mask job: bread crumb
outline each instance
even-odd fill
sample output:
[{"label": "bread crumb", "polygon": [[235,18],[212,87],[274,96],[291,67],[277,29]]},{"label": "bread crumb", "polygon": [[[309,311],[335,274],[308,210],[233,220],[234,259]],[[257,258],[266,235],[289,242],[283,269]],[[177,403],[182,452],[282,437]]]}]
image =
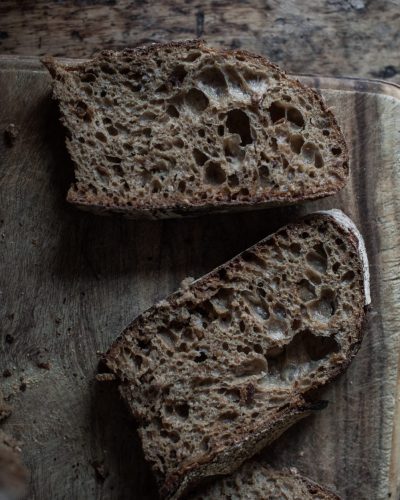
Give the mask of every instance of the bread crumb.
[{"label": "bread crumb", "polygon": [[10,123],[6,128],[4,131],[4,140],[7,146],[12,147],[14,144],[20,132],[19,128],[14,124]]},{"label": "bread crumb", "polygon": [[99,382],[105,382],[112,381],[116,380],[116,376],[114,374],[110,373],[101,373],[96,375],[96,380]]},{"label": "bread crumb", "polygon": [[92,465],[95,471],[96,479],[101,482],[104,482],[107,477],[108,477],[109,473],[106,469],[104,465],[104,462],[96,461],[92,461]]},{"label": "bread crumb", "polygon": [[185,277],[187,278],[183,279],[180,285],[181,288],[185,289],[189,288],[189,287],[195,280],[195,278],[191,277]]},{"label": "bread crumb", "polygon": [[39,362],[38,361],[37,366],[42,369],[50,370],[51,366],[49,362]]}]

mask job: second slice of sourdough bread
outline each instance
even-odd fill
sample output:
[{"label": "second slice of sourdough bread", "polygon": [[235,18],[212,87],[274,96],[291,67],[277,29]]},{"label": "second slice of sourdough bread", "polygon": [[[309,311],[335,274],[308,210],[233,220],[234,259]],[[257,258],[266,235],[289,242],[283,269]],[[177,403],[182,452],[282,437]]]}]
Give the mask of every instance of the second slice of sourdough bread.
[{"label": "second slice of sourdough bread", "polygon": [[348,176],[348,154],[344,138],[335,119],[318,94],[287,75],[263,57],[245,52],[212,49],[199,40],[152,45],[118,52],[104,51],[88,62],[65,64],[49,59],[44,61],[54,79],[54,97],[59,100],[63,121],[69,132],[67,146],[75,165],[76,182],[69,191],[68,200],[81,207],[100,212],[107,210],[123,213],[132,217],[163,217],[238,207],[260,207],[317,198],[333,194],[342,188]]},{"label": "second slice of sourdough bread", "polygon": [[304,500],[341,500],[336,494],[308,478],[303,476],[294,468],[275,469],[267,465],[252,461],[248,461],[239,470],[232,475],[215,481],[211,484],[195,494],[190,496],[190,500]]},{"label": "second slice of sourdough bread", "polygon": [[106,365],[119,381],[119,388],[138,424],[144,452],[158,480],[162,497],[178,497],[192,484],[207,476],[229,473],[312,409],[305,396],[311,390],[323,385],[346,368],[360,345],[365,304],[369,302],[368,265],[363,241],[354,225],[342,212],[334,211],[309,216],[278,231],[215,270],[163,300],[135,319],[115,342],[105,356]]}]

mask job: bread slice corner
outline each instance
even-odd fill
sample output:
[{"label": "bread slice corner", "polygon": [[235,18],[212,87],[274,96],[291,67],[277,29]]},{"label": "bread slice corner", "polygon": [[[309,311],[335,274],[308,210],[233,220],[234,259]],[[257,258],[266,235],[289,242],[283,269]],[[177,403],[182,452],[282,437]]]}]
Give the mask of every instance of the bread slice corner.
[{"label": "bread slice corner", "polygon": [[237,500],[241,499],[262,500],[280,499],[291,500],[340,500],[340,497],[335,493],[327,488],[304,476],[294,467],[278,469],[254,460],[247,462],[237,471],[231,476],[226,476],[215,481],[206,487],[200,489],[191,496],[191,500],[211,500],[215,499],[224,500]]}]

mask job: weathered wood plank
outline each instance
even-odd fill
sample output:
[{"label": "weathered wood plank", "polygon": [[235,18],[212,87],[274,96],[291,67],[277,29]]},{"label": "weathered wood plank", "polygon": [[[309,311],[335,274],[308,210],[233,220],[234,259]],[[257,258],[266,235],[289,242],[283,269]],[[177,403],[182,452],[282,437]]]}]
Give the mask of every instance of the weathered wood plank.
[{"label": "weathered wood plank", "polygon": [[[324,207],[339,207],[353,217],[365,235],[371,264],[373,307],[362,348],[347,373],[320,394],[330,402],[328,409],[292,428],[267,454],[277,462],[293,465],[322,483],[334,486],[346,499],[399,498],[400,414],[398,374],[400,301],[399,266],[400,262],[399,145],[400,90],[393,86],[360,80],[304,79],[320,88],[336,113],[351,147],[352,177],[344,192],[333,198],[300,206],[240,214],[207,216],[198,219],[140,222],[98,217],[77,211],[63,201],[71,175],[71,165],[64,148],[64,133],[57,121],[57,107],[49,98],[49,78],[34,59],[29,61],[5,58],[0,62],[0,133],[12,122],[21,130],[12,148],[0,141],[0,373],[9,368],[13,374],[1,381],[15,411],[4,427],[22,441],[25,460],[32,472],[31,499],[91,499],[150,498],[155,494],[150,474],[143,460],[133,424],[116,395],[94,384],[97,359],[96,351],[104,351],[126,323],[156,300],[172,292],[186,275],[198,276],[215,267],[297,215]],[[49,362],[50,370],[39,366]]]},{"label": "weathered wood plank", "polygon": [[264,54],[294,73],[300,73],[383,78],[400,82],[400,68],[398,58],[398,49],[400,41],[400,13],[397,2],[389,0],[325,0],[296,2],[291,0],[221,1],[168,0],[164,1],[104,0],[26,0],[22,2],[3,0],[0,4],[0,52],[4,54],[42,55],[47,54],[69,57],[88,57],[101,48],[122,48],[144,42],[201,37],[215,45],[253,50]]}]

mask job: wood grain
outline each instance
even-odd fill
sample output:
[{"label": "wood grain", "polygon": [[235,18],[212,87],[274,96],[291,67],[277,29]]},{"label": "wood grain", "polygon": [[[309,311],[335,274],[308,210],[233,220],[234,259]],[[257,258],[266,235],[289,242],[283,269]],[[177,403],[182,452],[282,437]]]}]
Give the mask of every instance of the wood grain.
[{"label": "wood grain", "polygon": [[122,48],[143,42],[202,37],[214,45],[252,50],[265,54],[291,72],[298,73],[384,78],[400,82],[400,67],[398,53],[400,38],[400,12],[398,2],[391,0],[306,0],[299,2],[292,0],[217,1],[173,0],[158,1],[134,0],[3,0],[0,4],[0,53],[7,54],[39,55],[48,54],[70,57],[88,57],[101,48]]},{"label": "wood grain", "polygon": [[64,133],[59,124],[57,107],[50,99],[49,78],[34,59],[5,58],[0,60],[0,133],[12,122],[20,131],[12,147],[0,139],[0,374],[8,368],[13,375],[2,379],[3,390],[15,410],[3,428],[22,441],[25,461],[32,473],[30,499],[151,499],[156,495],[150,474],[143,460],[134,425],[113,389],[94,383],[98,353],[105,350],[128,321],[152,304],[174,290],[187,275],[198,277],[300,214],[327,207],[340,207],[356,221],[365,236],[371,265],[373,305],[361,350],[347,372],[320,394],[330,403],[328,409],[294,427],[264,454],[275,463],[293,465],[323,484],[332,486],[346,499],[399,499],[400,490],[400,408],[399,373],[400,287],[399,281],[400,249],[400,143],[400,89],[392,85],[362,80],[302,78],[306,82],[320,88],[339,119],[350,145],[352,174],[347,188],[337,197],[300,206],[231,215],[206,216],[198,219],[142,222],[92,216],[67,205],[64,199],[73,172],[64,147]]}]

